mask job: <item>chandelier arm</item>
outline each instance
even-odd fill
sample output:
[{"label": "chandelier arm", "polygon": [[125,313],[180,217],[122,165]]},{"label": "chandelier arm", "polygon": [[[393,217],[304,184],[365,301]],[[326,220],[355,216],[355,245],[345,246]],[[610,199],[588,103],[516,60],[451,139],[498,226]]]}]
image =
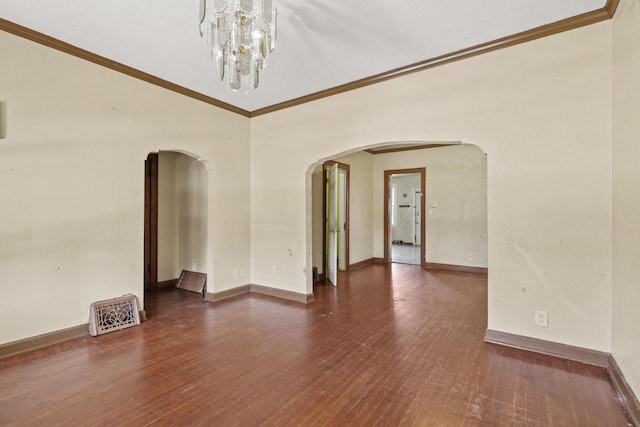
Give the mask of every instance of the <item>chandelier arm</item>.
[{"label": "chandelier arm", "polygon": [[208,0],[200,0],[199,17],[199,27],[200,37],[203,37],[202,26],[204,22],[206,14],[206,1]]}]

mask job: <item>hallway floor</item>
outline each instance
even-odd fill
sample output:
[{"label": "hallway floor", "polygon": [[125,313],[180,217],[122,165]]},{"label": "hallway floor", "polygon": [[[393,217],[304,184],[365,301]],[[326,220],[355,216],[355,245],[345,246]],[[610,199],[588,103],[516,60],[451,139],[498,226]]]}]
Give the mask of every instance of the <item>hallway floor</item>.
[{"label": "hallway floor", "polygon": [[391,244],[391,261],[394,263],[410,264],[415,265],[420,265],[420,246],[418,245]]},{"label": "hallway floor", "polygon": [[195,293],[166,288],[147,294],[146,306],[149,320],[138,326],[98,337],[86,337],[0,360],[0,425],[90,425],[341,426],[388,426],[409,425],[442,426],[627,426],[627,421],[604,369],[484,343],[487,297],[486,276],[446,271],[429,272],[415,266],[393,264],[369,266],[341,275],[338,288],[320,283],[315,289],[316,302],[304,305],[255,294],[246,294],[216,303],[208,303]]}]

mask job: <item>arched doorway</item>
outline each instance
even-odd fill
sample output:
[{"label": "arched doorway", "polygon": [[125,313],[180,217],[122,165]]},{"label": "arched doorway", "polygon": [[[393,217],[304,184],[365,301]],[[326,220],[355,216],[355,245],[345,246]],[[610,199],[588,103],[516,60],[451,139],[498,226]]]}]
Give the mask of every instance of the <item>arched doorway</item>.
[{"label": "arched doorway", "polygon": [[174,285],[183,270],[206,274],[207,270],[208,184],[208,172],[201,159],[191,155],[176,151],[162,151],[149,154],[145,162],[145,194],[144,271],[144,290]]},{"label": "arched doorway", "polygon": [[311,165],[308,171],[310,179],[308,202],[310,206],[308,224],[310,224],[309,243],[308,272],[315,266],[322,279],[323,267],[323,205],[322,164],[327,160],[350,164],[350,215],[349,270],[376,263],[386,263],[390,261],[387,251],[391,233],[388,229],[386,234],[384,219],[387,206],[384,171],[424,170],[426,177],[424,188],[420,188],[419,198],[407,191],[407,201],[413,197],[420,201],[423,224],[414,236],[419,235],[420,241],[421,260],[417,264],[425,268],[460,270],[483,273],[487,271],[487,159],[485,154],[478,146],[458,143],[442,144],[414,144],[410,147],[400,143],[375,150],[368,148],[363,150],[335,155]]}]

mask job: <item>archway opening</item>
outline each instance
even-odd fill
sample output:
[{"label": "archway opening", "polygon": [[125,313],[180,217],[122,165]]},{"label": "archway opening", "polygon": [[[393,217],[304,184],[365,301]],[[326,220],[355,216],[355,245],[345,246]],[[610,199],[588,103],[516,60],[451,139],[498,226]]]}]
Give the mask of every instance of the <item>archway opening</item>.
[{"label": "archway opening", "polygon": [[[335,155],[321,160],[309,167],[310,182],[308,200],[310,204],[308,221],[310,225],[308,271],[317,271],[313,283],[324,278],[326,272],[324,268],[323,232],[325,228],[323,205],[326,196],[323,192],[323,163],[328,160],[348,165],[350,169],[349,234],[349,264],[346,271],[376,263],[390,263],[390,254],[386,253],[393,236],[390,229],[385,233],[385,216],[388,194],[385,190],[385,171],[423,169],[425,184],[417,186],[414,192],[406,191],[407,212],[416,215],[416,202],[421,205],[422,225],[412,229],[411,238],[395,238],[404,241],[413,239],[413,243],[421,252],[418,265],[428,269],[444,269],[486,273],[488,265],[487,250],[487,158],[484,152],[475,145],[457,143],[441,144],[407,144],[399,143],[373,149],[365,147],[359,151]],[[416,246],[418,239],[425,244]]]},{"label": "archway opening", "polygon": [[177,151],[162,151],[149,154],[145,163],[145,200],[144,277],[146,290],[175,286],[184,271],[207,275],[208,186],[208,171],[200,158]]}]

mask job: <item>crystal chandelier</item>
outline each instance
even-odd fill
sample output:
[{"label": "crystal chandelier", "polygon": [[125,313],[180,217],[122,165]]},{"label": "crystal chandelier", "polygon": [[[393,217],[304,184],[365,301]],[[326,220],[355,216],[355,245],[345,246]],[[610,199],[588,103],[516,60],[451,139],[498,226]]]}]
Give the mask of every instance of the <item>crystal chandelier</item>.
[{"label": "crystal chandelier", "polygon": [[276,42],[277,20],[277,13],[270,0],[200,0],[200,31],[201,37],[206,37],[212,53],[216,60],[221,81],[226,80],[228,87],[235,91],[242,90],[247,93],[249,87],[257,88],[259,83],[259,72],[266,66],[269,53],[274,49]]}]

